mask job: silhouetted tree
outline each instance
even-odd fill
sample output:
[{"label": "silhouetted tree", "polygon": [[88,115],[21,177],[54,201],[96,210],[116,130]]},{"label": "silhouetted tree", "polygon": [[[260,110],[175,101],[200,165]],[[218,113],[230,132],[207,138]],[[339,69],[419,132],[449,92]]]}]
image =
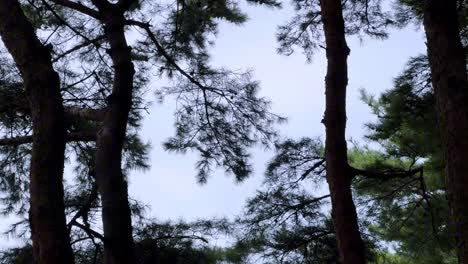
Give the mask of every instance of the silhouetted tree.
[{"label": "silhouetted tree", "polygon": [[294,51],[293,47],[298,46],[303,49],[308,59],[311,59],[314,52],[317,48],[322,47],[326,50],[328,64],[326,82],[326,109],[323,121],[326,128],[326,140],[325,155],[327,162],[327,177],[329,184],[333,212],[332,216],[340,252],[343,263],[365,263],[364,245],[360,236],[356,214],[351,192],[351,181],[354,176],[353,171],[349,169],[345,136],[346,116],[345,105],[347,80],[347,57],[350,51],[346,43],[345,36],[365,34],[380,38],[386,37],[385,27],[394,24],[389,15],[381,10],[381,1],[294,1],[298,15],[289,23],[280,27],[278,38],[280,45],[279,51],[286,54],[290,54]]},{"label": "silhouetted tree", "polygon": [[[268,112],[269,102],[257,96],[258,84],[251,80],[250,73],[236,73],[223,69],[213,69],[208,64],[208,40],[216,31],[218,18],[240,24],[245,18],[234,3],[226,2],[215,3],[194,1],[165,5],[135,1],[92,1],[80,2],[56,0],[52,1],[28,1],[23,8],[40,36],[46,36],[42,41],[53,47],[52,60],[61,76],[69,144],[70,149],[74,151],[77,162],[77,185],[68,187],[66,193],[67,212],[72,216],[68,226],[73,235],[84,231],[88,240],[100,239],[104,241],[104,262],[109,263],[132,263],[132,231],[130,214],[133,206],[128,204],[126,176],[129,169],[146,168],[147,146],[139,140],[137,133],[145,106],[142,89],[147,85],[149,70],[158,70],[158,77],[169,77],[173,85],[159,92],[162,97],[176,95],[179,107],[176,113],[176,135],[164,145],[169,149],[183,152],[189,149],[199,151],[201,159],[198,164],[200,181],[204,183],[213,166],[222,166],[239,180],[245,179],[250,172],[248,148],[257,142],[268,144],[276,135],[271,125],[283,119]],[[10,171],[16,173],[9,177],[17,181],[4,184],[2,188],[8,195],[5,200],[9,212],[24,212],[23,201],[29,198],[21,193],[22,184],[27,185],[28,181],[19,177],[27,168],[28,143],[32,140],[29,131],[28,110],[13,104],[15,111],[5,111],[2,116],[3,123],[10,136],[2,140],[5,161],[12,161],[13,155],[20,155],[15,166],[10,163],[4,163],[5,174]],[[92,230],[90,218],[96,217],[96,207],[102,205],[104,235]],[[2,89],[18,88],[13,94],[21,102],[21,81],[13,77]],[[137,40],[132,41],[132,50],[125,37],[125,28],[134,27]],[[147,17],[168,17],[168,20],[147,22]],[[8,75],[15,75],[7,68]]]},{"label": "silhouetted tree", "polygon": [[60,90],[60,79],[51,62],[51,46],[43,45],[37,37],[33,27],[24,14],[18,1],[14,0],[0,2],[0,36],[9,52],[13,57],[21,75],[26,91],[26,96],[29,103],[33,133],[32,138],[32,149],[30,169],[30,206],[29,215],[33,245],[34,257],[37,263],[73,263],[73,256],[66,227],[63,197],[63,180],[64,155],[66,140],[66,128],[64,112]]}]

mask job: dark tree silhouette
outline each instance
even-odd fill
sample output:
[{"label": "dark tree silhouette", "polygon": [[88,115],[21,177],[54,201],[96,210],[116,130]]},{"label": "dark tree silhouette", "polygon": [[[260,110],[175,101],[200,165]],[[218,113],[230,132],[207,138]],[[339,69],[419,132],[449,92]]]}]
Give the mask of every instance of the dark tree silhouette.
[{"label": "dark tree silhouette", "polygon": [[466,67],[466,53],[460,38],[460,25],[458,19],[457,5],[459,1],[453,0],[449,1],[427,0],[424,6],[424,28],[426,32],[429,63],[436,101],[442,142],[445,154],[446,178],[447,195],[449,203],[451,218],[456,230],[456,245],[460,263],[468,263],[468,206],[466,202],[468,198],[468,179],[467,175],[468,167],[468,139],[465,134],[468,129],[468,87]]},{"label": "dark tree silhouette", "polygon": [[346,118],[346,90],[348,82],[347,63],[347,58],[350,52],[345,39],[345,28],[341,0],[331,0],[329,1],[321,1],[321,12],[326,44],[327,66],[327,73],[325,85],[326,105],[324,120],[326,131],[325,153],[327,180],[330,191],[332,206],[332,217],[342,263],[366,263],[364,244],[359,231],[356,210],[352,196],[351,183],[353,176],[348,167],[347,149],[345,136]]},{"label": "dark tree silhouette", "polygon": [[0,2],[0,35],[10,53],[13,57],[22,77],[31,112],[33,133],[32,138],[32,152],[30,170],[30,220],[34,257],[37,263],[73,263],[73,257],[65,221],[65,217],[62,179],[64,164],[64,155],[66,140],[66,128],[64,112],[60,90],[60,78],[52,66],[51,57],[52,47],[43,45],[35,34],[33,27],[24,14],[18,1],[14,0]]},{"label": "dark tree silhouette", "polygon": [[[200,153],[199,180],[203,183],[214,166],[221,166],[242,181],[250,172],[248,147],[256,143],[269,144],[276,135],[271,125],[284,119],[269,112],[269,101],[257,96],[258,86],[249,73],[236,73],[223,69],[214,69],[209,66],[208,41],[216,31],[218,20],[222,19],[235,23],[242,23],[246,19],[234,3],[222,2],[218,3],[193,1],[161,6],[157,3],[141,1],[95,1],[77,2],[65,0],[43,1],[27,1],[22,7],[35,29],[40,32],[41,40],[53,48],[49,61],[53,63],[62,81],[61,89],[64,105],[65,140],[76,159],[76,185],[67,186],[65,193],[66,208],[71,220],[67,225],[71,234],[73,247],[76,251],[82,243],[92,242],[97,253],[102,245],[95,240],[104,242],[104,263],[133,263],[131,214],[139,210],[139,204],[129,204],[126,176],[130,168],[147,168],[148,146],[139,140],[138,131],[142,117],[141,111],[146,109],[143,88],[149,84],[150,69],[158,77],[171,79],[172,86],[159,92],[163,96],[176,96],[179,107],[176,113],[176,135],[164,144],[168,149],[183,152],[190,149]],[[8,136],[0,141],[4,162],[1,167],[5,176],[1,189],[8,194],[5,200],[7,213],[25,213],[24,201],[29,198],[20,191],[30,182],[20,176],[28,169],[27,161],[29,145],[35,138],[29,134],[31,107],[25,107],[21,81],[11,69],[4,69],[7,74],[0,84],[1,91],[12,98],[1,114],[2,127]],[[93,227],[101,205],[104,234],[100,234]],[[130,27],[137,37],[130,45],[125,32]],[[168,20],[148,22],[147,17],[164,17]]]}]

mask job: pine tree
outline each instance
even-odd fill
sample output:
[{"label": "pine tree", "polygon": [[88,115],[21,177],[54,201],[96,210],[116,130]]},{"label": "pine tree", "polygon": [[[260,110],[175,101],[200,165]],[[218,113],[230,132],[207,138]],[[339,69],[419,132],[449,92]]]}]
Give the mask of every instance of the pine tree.
[{"label": "pine tree", "polygon": [[25,87],[27,100],[29,104],[33,133],[32,138],[32,147],[30,171],[30,206],[29,215],[33,245],[34,258],[37,263],[74,263],[65,221],[62,180],[64,163],[64,155],[66,140],[66,129],[64,112],[60,90],[60,82],[59,77],[51,62],[51,47],[43,45],[36,36],[33,27],[24,14],[18,1],[14,0],[0,2],[0,35],[6,47],[14,59],[19,70]]},{"label": "pine tree", "polygon": [[[268,164],[263,187],[254,197],[248,200],[244,213],[237,221],[237,241],[235,248],[247,258],[254,258],[257,254],[268,263],[339,263],[339,253],[335,233],[329,211],[330,194],[315,195],[314,192],[326,184],[326,170],[323,143],[318,139],[303,138],[298,140],[289,139],[277,144],[275,150],[276,155]],[[366,259],[370,261],[374,260],[375,255],[372,251],[376,246],[374,241],[365,236],[366,250]]]},{"label": "pine tree", "polygon": [[[205,182],[213,166],[221,166],[241,181],[250,174],[249,154],[247,148],[258,142],[268,144],[276,135],[271,126],[283,118],[268,112],[269,102],[257,96],[258,84],[253,81],[250,73],[237,73],[224,69],[215,69],[209,66],[208,41],[216,31],[219,18],[239,24],[246,19],[233,2],[207,2],[193,1],[161,6],[155,3],[132,1],[121,1],[113,3],[107,1],[79,2],[57,1],[28,1],[23,8],[41,36],[47,36],[40,40],[53,46],[52,60],[61,78],[67,130],[68,149],[73,150],[77,161],[76,186],[66,186],[65,203],[71,220],[67,225],[71,231],[73,248],[77,249],[82,241],[92,242],[97,253],[101,246],[95,239],[104,241],[104,263],[133,263],[131,214],[139,206],[129,204],[126,183],[129,168],[146,168],[147,146],[139,139],[137,134],[145,104],[142,98],[149,74],[156,72],[159,78],[168,77],[174,85],[158,92],[163,97],[174,96],[179,99],[176,115],[176,135],[165,144],[168,149],[182,152],[193,150],[200,152],[199,171],[198,175],[200,182]],[[4,161],[11,161],[10,151],[15,154],[22,153],[20,167],[4,166],[5,173],[9,170],[15,173],[13,179],[19,179],[21,173],[28,169],[26,159],[30,140],[28,111],[4,112],[5,128],[13,136],[26,135],[21,137],[8,137],[2,140],[5,150]],[[19,195],[18,184],[30,184],[26,180],[3,187],[8,196],[6,201],[10,212],[24,213],[24,200],[29,197]],[[94,231],[91,220],[99,216],[95,209],[102,205],[104,234]],[[128,45],[125,32],[129,28],[138,29],[142,34],[136,33],[138,40]],[[21,100],[21,82],[14,78],[6,87],[18,87],[14,94]],[[146,17],[167,17],[169,20],[147,22]],[[8,118],[12,113],[14,124],[7,124]],[[25,115],[26,121],[20,118]]]},{"label": "pine tree", "polygon": [[[360,234],[351,188],[351,182],[356,173],[349,168],[345,136],[346,116],[345,103],[347,80],[347,58],[350,51],[346,43],[345,35],[368,35],[379,38],[383,38],[387,36],[385,28],[394,23],[388,14],[381,10],[381,1],[356,1],[294,1],[297,14],[291,22],[279,28],[278,38],[280,45],[279,52],[291,55],[296,45],[303,49],[309,61],[318,47],[323,47],[326,51],[328,64],[325,88],[326,98],[326,109],[323,121],[326,128],[325,156],[327,161],[327,175],[332,203],[332,216],[342,263],[365,263],[365,253],[364,244]],[[261,4],[276,5],[281,3],[273,2],[253,1]]]},{"label": "pine tree", "polygon": [[466,194],[465,163],[468,146],[465,139],[466,109],[464,101],[466,101],[466,56],[465,52],[467,27],[466,14],[466,5],[464,1],[426,1],[422,2],[412,1],[400,1],[400,17],[403,23],[416,20],[422,20],[426,34],[429,64],[431,71],[431,80],[434,90],[439,128],[444,155],[446,187],[452,223],[455,227],[455,233],[458,255],[460,263],[467,263],[467,248],[466,221],[467,209],[464,202]]},{"label": "pine tree", "polygon": [[468,168],[466,161],[468,157],[468,140],[465,135],[468,128],[468,107],[466,103],[468,99],[468,89],[466,65],[466,54],[460,38],[457,5],[457,1],[428,1],[424,4],[424,27],[426,32],[429,62],[436,101],[440,127],[440,131],[444,149],[446,172],[446,186],[451,218],[456,230],[455,234],[459,263],[468,263],[468,207],[466,203],[468,196],[468,179],[466,175]]},{"label": "pine tree", "polygon": [[355,148],[352,155],[354,166],[370,170],[407,171],[421,169],[419,173],[399,178],[389,179],[384,182],[364,178],[355,185],[360,202],[370,205],[366,210],[374,221],[369,230],[384,241],[393,241],[398,243],[397,252],[402,258],[419,263],[451,263],[454,254],[453,229],[449,223],[448,210],[445,194],[443,154],[438,129],[436,109],[434,108],[435,100],[430,78],[430,70],[427,58],[424,54],[409,60],[404,71],[395,79],[393,88],[380,95],[378,99],[363,92],[363,99],[371,108],[378,118],[376,122],[367,124],[369,131],[367,138],[381,146],[382,152]]}]

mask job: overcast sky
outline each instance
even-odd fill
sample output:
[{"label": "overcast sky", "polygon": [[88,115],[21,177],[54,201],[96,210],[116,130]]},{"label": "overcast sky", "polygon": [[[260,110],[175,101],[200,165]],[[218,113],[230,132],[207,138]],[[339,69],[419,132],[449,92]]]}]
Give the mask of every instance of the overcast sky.
[{"label": "overcast sky", "polygon": [[[255,78],[261,82],[261,95],[270,98],[273,104],[273,112],[288,117],[288,122],[279,127],[283,137],[299,138],[303,136],[324,138],[324,128],[320,122],[324,111],[324,80],[326,68],[325,52],[319,51],[315,56],[312,63],[307,63],[304,55],[299,50],[291,56],[278,55],[276,51],[277,45],[275,35],[277,26],[287,21],[294,14],[288,9],[277,10],[255,6],[242,6],[250,18],[243,26],[221,24],[216,44],[212,52],[214,64],[232,69],[253,69]],[[184,155],[165,152],[160,144],[173,133],[173,119],[174,103],[167,99],[163,104],[154,103],[143,124],[142,132],[143,140],[152,142],[151,169],[145,172],[133,172],[130,177],[129,191],[131,196],[140,200],[150,206],[149,216],[164,220],[170,220],[208,218],[223,216],[233,216],[240,213],[248,197],[252,197],[261,184],[266,163],[272,155],[271,151],[253,150],[254,172],[250,178],[239,184],[230,176],[219,170],[214,173],[206,185],[201,186],[196,183],[196,173],[194,165],[197,159],[196,155],[188,153]],[[391,87],[393,78],[401,71],[408,58],[424,52],[425,48],[422,32],[414,27],[404,30],[392,32],[389,39],[383,41],[366,39],[363,43],[354,38],[347,38],[351,51],[349,62],[349,81],[347,101],[347,138],[361,140],[365,132],[364,124],[374,118],[371,114],[369,108],[359,100],[359,89],[363,88],[375,95]],[[155,81],[152,86],[155,90],[163,84]],[[1,230],[5,230],[7,226],[0,226]]]}]

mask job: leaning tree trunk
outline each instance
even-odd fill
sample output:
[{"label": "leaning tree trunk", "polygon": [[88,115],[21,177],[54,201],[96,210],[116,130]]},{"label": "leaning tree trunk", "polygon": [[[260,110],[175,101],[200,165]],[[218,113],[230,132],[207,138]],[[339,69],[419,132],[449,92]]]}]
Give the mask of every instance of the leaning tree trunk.
[{"label": "leaning tree trunk", "polygon": [[339,250],[341,263],[350,264],[356,264],[365,263],[364,245],[360,235],[357,219],[356,209],[353,201],[351,188],[352,174],[348,167],[346,142],[345,138],[346,116],[346,90],[348,79],[347,74],[347,58],[350,51],[347,45],[345,37],[344,21],[342,13],[341,0],[321,0],[320,4],[326,44],[327,65],[326,86],[326,108],[324,122],[326,129],[326,135],[325,154],[327,179],[330,191],[332,204],[332,217]]},{"label": "leaning tree trunk", "polygon": [[60,90],[60,82],[58,74],[54,70],[51,62],[50,47],[42,45],[35,34],[34,29],[24,14],[17,0],[1,0],[0,5],[0,35],[6,47],[13,57],[23,79],[31,110],[33,129],[33,136],[32,155],[30,167],[30,220],[35,263],[44,264],[66,264],[74,262],[67,229],[64,209],[63,173],[66,130],[64,112]]},{"label": "leaning tree trunk", "polygon": [[446,169],[446,186],[451,216],[451,220],[455,227],[457,248],[459,263],[468,264],[468,87],[466,67],[465,52],[460,39],[456,0],[427,0],[424,15],[424,27],[426,32],[428,53],[434,90],[436,98],[440,128],[444,149]]},{"label": "leaning tree trunk", "polygon": [[132,103],[133,79],[135,72],[131,57],[131,50],[127,43],[124,31],[124,14],[117,6],[106,3],[108,1],[95,1],[102,15],[106,37],[110,46],[110,55],[113,62],[114,76],[112,94],[108,99],[109,105],[100,130],[97,135],[96,164],[95,170],[97,183],[102,201],[102,215],[104,231],[104,264],[129,264],[134,263],[134,244],[132,234],[131,212],[129,208],[127,183],[124,177],[121,167],[123,146],[125,138],[128,119]]}]

